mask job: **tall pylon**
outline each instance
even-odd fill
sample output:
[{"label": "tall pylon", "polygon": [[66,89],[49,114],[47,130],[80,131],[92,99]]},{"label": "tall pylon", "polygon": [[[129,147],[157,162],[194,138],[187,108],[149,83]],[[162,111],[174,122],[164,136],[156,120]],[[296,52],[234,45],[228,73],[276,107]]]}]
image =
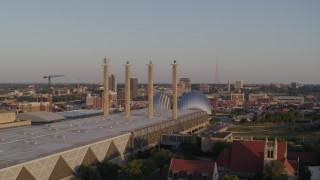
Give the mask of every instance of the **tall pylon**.
[{"label": "tall pylon", "polygon": [[130,91],[130,65],[128,60],[124,66],[125,66],[125,117],[130,117],[130,111],[131,113],[130,108],[131,108],[130,104],[131,100]]},{"label": "tall pylon", "polygon": [[218,85],[220,84],[219,69],[219,65],[218,56],[216,56],[216,62],[215,77],[215,84]]},{"label": "tall pylon", "polygon": [[103,102],[103,114],[104,116],[108,116],[109,114],[109,84],[108,71],[109,61],[109,57],[108,59],[105,55],[104,62],[104,81],[103,86],[104,84]]},{"label": "tall pylon", "polygon": [[175,120],[176,120],[178,115],[177,104],[177,94],[178,96],[177,82],[178,76],[177,78],[178,70],[178,65],[176,60],[174,60],[174,63],[172,65],[172,84],[173,88],[172,105],[173,105],[172,112],[172,119]]},{"label": "tall pylon", "polygon": [[148,66],[148,117],[149,119],[153,118],[153,97],[154,93],[153,90],[154,92],[153,79],[154,81],[153,72],[153,65],[151,60],[147,66]]}]

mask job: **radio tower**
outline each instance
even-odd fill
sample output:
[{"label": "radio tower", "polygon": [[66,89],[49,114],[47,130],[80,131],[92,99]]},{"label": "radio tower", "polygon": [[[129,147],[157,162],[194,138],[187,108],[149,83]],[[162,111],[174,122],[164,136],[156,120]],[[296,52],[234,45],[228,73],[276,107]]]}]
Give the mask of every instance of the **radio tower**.
[{"label": "radio tower", "polygon": [[215,84],[218,85],[220,84],[219,72],[218,61],[218,56],[216,56],[216,65],[215,78]]}]

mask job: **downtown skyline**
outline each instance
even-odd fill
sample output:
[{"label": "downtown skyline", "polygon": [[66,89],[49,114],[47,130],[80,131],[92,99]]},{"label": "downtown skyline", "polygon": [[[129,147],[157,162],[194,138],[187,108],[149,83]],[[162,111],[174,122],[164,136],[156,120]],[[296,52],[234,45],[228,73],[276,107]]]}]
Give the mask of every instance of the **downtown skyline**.
[{"label": "downtown skyline", "polygon": [[124,65],[126,61],[130,61],[133,76],[138,78],[141,83],[147,83],[147,64],[150,60],[154,62],[155,83],[171,83],[171,65],[174,58],[179,62],[179,78],[186,77],[190,78],[192,83],[213,83],[215,79],[216,55],[219,60],[219,74],[221,83],[233,82],[241,78],[246,83],[284,83],[297,82],[303,84],[320,84],[319,78],[320,56],[319,48],[320,44],[320,30],[319,13],[320,1],[274,1],[262,2],[248,1],[218,2],[204,1],[200,2],[184,1],[171,1],[153,2],[143,1],[133,2],[129,1],[113,2],[98,1],[89,4],[84,1],[59,1],[51,2],[31,1],[25,2],[12,1],[1,3],[0,10],[1,33],[0,54],[0,83],[45,83],[44,75],[55,74],[66,74],[64,78],[54,79],[53,83],[76,83],[79,76],[80,82],[89,83],[102,83],[102,61],[105,55],[110,58],[110,73],[118,75],[119,84],[124,82]]}]

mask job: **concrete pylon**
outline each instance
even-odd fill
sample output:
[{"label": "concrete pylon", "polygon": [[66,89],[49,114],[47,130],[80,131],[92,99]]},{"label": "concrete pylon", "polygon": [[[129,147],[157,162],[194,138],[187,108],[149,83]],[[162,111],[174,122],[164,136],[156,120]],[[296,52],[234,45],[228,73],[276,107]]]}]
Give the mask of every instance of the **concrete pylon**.
[{"label": "concrete pylon", "polygon": [[174,60],[174,63],[172,65],[172,82],[173,90],[172,103],[173,107],[172,112],[172,119],[175,120],[177,119],[178,112],[177,107],[177,97],[178,93],[177,82],[178,78],[177,76],[178,72],[176,71],[178,71],[177,66],[178,68],[178,64],[176,64],[176,60]]},{"label": "concrete pylon", "polygon": [[109,84],[108,71],[109,61],[109,57],[108,59],[105,55],[104,62],[104,85],[103,102],[103,114],[104,116],[108,116],[109,114]]},{"label": "concrete pylon", "polygon": [[131,99],[130,92],[130,65],[128,60],[125,65],[125,117],[130,117],[130,103]]},{"label": "concrete pylon", "polygon": [[148,118],[153,118],[153,101],[154,91],[153,80],[154,82],[153,73],[154,75],[153,70],[153,65],[151,60],[148,65]]}]

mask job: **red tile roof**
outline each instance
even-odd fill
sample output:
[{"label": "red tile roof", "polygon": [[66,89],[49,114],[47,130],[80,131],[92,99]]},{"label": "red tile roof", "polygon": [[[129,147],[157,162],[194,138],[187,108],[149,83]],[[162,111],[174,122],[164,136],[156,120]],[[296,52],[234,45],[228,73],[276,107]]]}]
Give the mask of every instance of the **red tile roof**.
[{"label": "red tile roof", "polygon": [[[289,161],[286,159],[284,159],[280,162],[282,162],[285,168],[289,173],[289,174],[293,176],[295,173],[295,169],[298,169],[297,161],[296,163],[294,160],[289,160]],[[296,166],[296,168],[292,167],[295,166]]]},{"label": "red tile roof", "polygon": [[239,172],[254,173],[261,171],[263,168],[263,163],[264,145],[264,141],[234,141],[232,146],[232,150],[230,167],[231,171]]},{"label": "red tile roof", "polygon": [[[232,149],[224,149],[224,151],[220,153],[219,158],[218,156],[217,162],[218,166],[223,167],[229,167],[231,171],[235,172],[248,173],[256,173],[262,171],[264,166],[264,151],[265,141],[253,141],[239,140],[235,140],[232,145]],[[287,160],[285,156],[287,152],[287,144],[284,142],[277,142],[278,148],[277,160],[282,162],[288,172],[293,176],[298,167],[298,160]]]},{"label": "red tile roof", "polygon": [[232,149],[230,148],[225,148],[219,155],[217,159],[217,166],[220,167],[230,167],[230,161]]},{"label": "red tile roof", "polygon": [[179,177],[182,178],[186,178],[188,172],[192,172],[193,174],[193,179],[201,179],[202,177],[202,173],[208,173],[208,179],[212,179],[213,177],[214,170],[215,164],[214,162],[210,162],[200,161],[190,160],[176,159],[172,159],[171,162],[169,172],[169,176],[172,177],[173,171],[179,171]]},{"label": "red tile roof", "polygon": [[[264,161],[263,163],[264,157],[264,149],[265,141],[252,141],[236,140],[235,142],[234,140],[232,147],[231,160],[230,167],[231,171],[240,172],[250,173],[254,173],[262,171],[263,169]],[[277,160],[281,161],[285,157],[286,147],[286,143],[284,142],[278,142],[278,151]]]}]

